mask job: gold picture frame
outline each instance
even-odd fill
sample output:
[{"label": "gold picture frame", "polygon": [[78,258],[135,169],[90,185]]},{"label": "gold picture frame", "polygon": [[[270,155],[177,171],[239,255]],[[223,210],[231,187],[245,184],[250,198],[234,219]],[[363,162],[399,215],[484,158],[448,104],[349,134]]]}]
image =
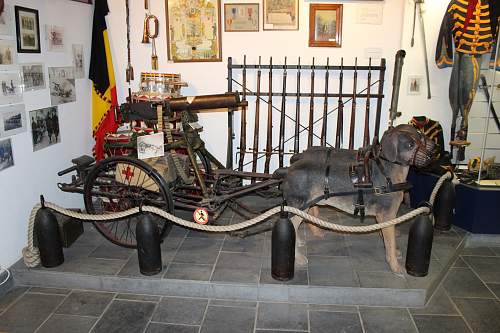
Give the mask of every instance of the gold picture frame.
[{"label": "gold picture frame", "polygon": [[221,31],[221,7],[220,0],[200,0],[195,3],[182,0],[165,0],[165,7],[167,20],[168,24],[166,28],[167,36],[167,47],[168,59],[174,62],[218,62],[222,61]]},{"label": "gold picture frame", "polygon": [[309,19],[309,47],[341,47],[342,41],[342,18],[343,4],[310,4]]},{"label": "gold picture frame", "polygon": [[224,32],[259,32],[259,3],[224,3]]},{"label": "gold picture frame", "polygon": [[299,30],[299,0],[263,0],[263,30]]}]

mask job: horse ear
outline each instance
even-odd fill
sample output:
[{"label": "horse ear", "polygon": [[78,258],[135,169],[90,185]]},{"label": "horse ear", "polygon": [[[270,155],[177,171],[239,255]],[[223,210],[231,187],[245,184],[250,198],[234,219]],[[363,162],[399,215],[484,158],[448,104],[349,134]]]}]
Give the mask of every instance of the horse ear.
[{"label": "horse ear", "polygon": [[387,160],[391,162],[395,162],[397,159],[397,146],[398,142],[397,138],[395,138],[393,133],[392,132],[388,132],[383,135],[381,141],[381,155]]}]

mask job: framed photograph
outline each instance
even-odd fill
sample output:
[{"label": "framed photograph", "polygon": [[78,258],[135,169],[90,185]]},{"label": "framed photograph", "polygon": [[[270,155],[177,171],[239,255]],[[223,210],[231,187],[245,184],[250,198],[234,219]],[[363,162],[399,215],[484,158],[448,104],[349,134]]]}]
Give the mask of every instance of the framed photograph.
[{"label": "framed photograph", "polygon": [[75,102],[76,98],[74,67],[49,67],[49,82],[51,101],[52,106],[60,105],[61,104]]},{"label": "framed photograph", "polygon": [[16,105],[11,105],[0,108],[0,137],[5,137],[15,135],[26,131],[27,127],[25,112],[25,108],[24,104],[14,104]]},{"label": "framed photograph", "polygon": [[15,19],[16,23],[17,45],[17,51],[20,53],[41,53],[40,42],[39,15],[37,10],[18,6],[15,6]]},{"label": "framed photograph", "polygon": [[221,34],[221,11],[220,0],[204,0],[194,1],[172,0],[166,0],[166,15],[168,24],[167,29],[167,43],[168,59],[174,62],[215,62],[222,61]]},{"label": "framed photograph", "polygon": [[342,37],[342,13],[343,5],[339,4],[310,4],[309,33],[309,47],[341,47]]},{"label": "framed photograph", "polygon": [[423,81],[423,77],[418,75],[410,75],[412,76],[408,76],[408,95],[420,95],[422,92]]},{"label": "framed photograph", "polygon": [[14,66],[17,62],[16,44],[15,41],[7,40],[0,40],[0,69],[5,69],[9,67],[16,67]]},{"label": "framed photograph", "polygon": [[75,69],[75,79],[80,79],[85,78],[84,60],[83,49],[83,45],[81,44],[74,44],[72,45],[73,65]]},{"label": "framed photograph", "polygon": [[44,65],[41,63],[35,63],[31,64],[20,64],[21,69],[21,73],[23,86],[23,91],[30,91],[41,90],[46,88],[46,82],[45,78]]},{"label": "framed photograph", "polygon": [[259,31],[259,3],[225,3],[224,6],[224,28],[225,32],[248,32]]},{"label": "framed photograph", "polygon": [[298,30],[299,26],[299,0],[263,0],[263,30]]},{"label": "framed photograph", "polygon": [[33,151],[37,151],[60,142],[60,132],[58,114],[58,107],[49,107],[37,110],[30,111],[29,116],[31,124],[32,133]]},{"label": "framed photograph", "polygon": [[4,6],[4,10],[0,16],[0,36],[7,36],[12,37],[14,34],[14,26],[12,12],[12,8],[9,4]]},{"label": "framed photograph", "polygon": [[14,165],[14,161],[13,156],[11,139],[10,138],[8,139],[0,140],[0,171],[2,171]]},{"label": "framed photograph", "polygon": [[48,43],[48,51],[55,52],[64,52],[65,48],[64,35],[64,28],[60,26],[52,25],[46,25],[46,39]]},{"label": "framed photograph", "polygon": [[0,104],[6,104],[21,103],[23,100],[22,82],[21,77],[19,71],[0,71],[0,82],[1,86],[0,99]]},{"label": "framed photograph", "polygon": [[153,134],[145,135],[137,137],[137,155],[138,159],[145,159],[164,156],[164,138],[163,133],[155,133]]}]

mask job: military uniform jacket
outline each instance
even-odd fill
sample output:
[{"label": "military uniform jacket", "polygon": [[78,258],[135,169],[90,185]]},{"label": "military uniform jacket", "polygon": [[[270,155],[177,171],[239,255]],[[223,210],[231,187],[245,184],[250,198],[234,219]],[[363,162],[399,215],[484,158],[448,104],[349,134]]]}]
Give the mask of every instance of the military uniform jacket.
[{"label": "military uniform jacket", "polygon": [[449,67],[453,65],[453,47],[457,53],[472,55],[481,55],[491,52],[496,36],[498,20],[498,7],[497,0],[493,1],[491,7],[488,0],[452,0],[448,6],[441,25],[435,57],[436,62],[439,68]]},{"label": "military uniform jacket", "polygon": [[410,120],[409,124],[418,130],[428,138],[432,140],[439,146],[440,154],[444,153],[444,140],[442,127],[439,122],[431,119],[424,116],[415,116]]}]

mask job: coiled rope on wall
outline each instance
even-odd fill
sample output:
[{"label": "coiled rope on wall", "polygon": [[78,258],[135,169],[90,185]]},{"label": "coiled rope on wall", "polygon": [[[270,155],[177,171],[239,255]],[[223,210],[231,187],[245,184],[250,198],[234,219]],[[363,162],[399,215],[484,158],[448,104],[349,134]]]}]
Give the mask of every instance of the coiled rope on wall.
[{"label": "coiled rope on wall", "polygon": [[[432,210],[428,207],[424,206],[411,211],[401,216],[385,222],[368,225],[358,226],[346,226],[328,222],[294,207],[288,206],[279,206],[272,208],[256,217],[236,224],[221,226],[203,225],[182,219],[157,207],[151,206],[136,207],[125,211],[98,215],[82,213],[67,209],[46,201],[43,206],[66,216],[85,221],[94,221],[105,222],[123,218],[143,212],[149,212],[155,214],[181,226],[202,231],[211,232],[229,232],[244,229],[257,224],[282,211],[288,212],[316,225],[333,231],[353,233],[362,233],[371,232],[392,226],[402,223],[422,214],[429,214]],[[40,256],[38,248],[33,245],[33,234],[35,218],[38,210],[42,208],[42,204],[38,203],[33,208],[29,216],[28,233],[28,246],[23,249],[22,253],[25,264],[29,267],[37,267],[40,263]],[[444,182],[454,176],[450,171],[439,178],[430,196],[429,203],[431,208],[433,206],[439,190]]]}]

